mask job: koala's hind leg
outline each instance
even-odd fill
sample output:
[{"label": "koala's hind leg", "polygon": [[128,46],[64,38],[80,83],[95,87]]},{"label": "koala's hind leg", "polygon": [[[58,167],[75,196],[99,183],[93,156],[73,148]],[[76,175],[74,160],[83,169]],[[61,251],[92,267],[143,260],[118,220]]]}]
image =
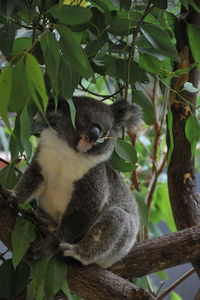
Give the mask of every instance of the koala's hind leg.
[{"label": "koala's hind leg", "polygon": [[[73,245],[63,242],[60,245],[60,247],[63,252],[64,256],[70,256],[78,260],[84,264],[87,265],[87,264],[96,263],[103,267],[107,267],[112,264],[126,254],[132,246],[135,240],[137,232],[137,227],[134,222],[134,215],[130,214],[126,212],[122,209],[117,207],[113,207],[104,211],[103,213],[89,230],[85,237],[78,243]],[[117,247],[116,251],[119,255],[116,255],[116,259],[112,258],[109,262],[109,257],[115,247]]]}]

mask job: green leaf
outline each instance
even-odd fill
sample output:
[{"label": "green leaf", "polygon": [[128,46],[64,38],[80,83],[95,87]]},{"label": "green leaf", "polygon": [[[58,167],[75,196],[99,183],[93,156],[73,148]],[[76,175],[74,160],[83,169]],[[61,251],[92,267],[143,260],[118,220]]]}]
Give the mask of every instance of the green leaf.
[{"label": "green leaf", "polygon": [[172,292],[171,295],[171,300],[183,300],[183,299],[178,293],[174,292]]},{"label": "green leaf", "polygon": [[190,7],[191,5],[196,12],[200,13],[200,9],[196,3],[194,2],[196,1],[190,0],[189,1]]},{"label": "green leaf", "polygon": [[43,35],[42,35],[40,43],[41,43],[41,47],[43,52],[47,73],[50,79],[52,89],[55,94],[58,94],[58,77],[59,63],[60,51],[58,43],[53,33],[52,33],[48,31]]},{"label": "green leaf", "polygon": [[61,37],[59,42],[64,56],[66,60],[70,62],[70,63],[78,73],[86,78],[93,76],[93,72],[89,63],[87,56],[86,56],[84,51],[79,44],[73,34],[66,26],[60,25],[56,25],[56,29],[57,29]]},{"label": "green leaf", "polygon": [[13,49],[13,55],[15,55],[21,53],[30,48],[32,44],[32,40],[31,37],[21,37],[23,38],[18,38],[14,40]]},{"label": "green leaf", "polygon": [[146,24],[142,26],[141,30],[143,34],[144,37],[150,42],[153,47],[154,48],[162,54],[166,56],[167,57],[169,57],[173,60],[179,62],[179,56],[175,47],[171,40],[171,39],[168,35],[163,29],[156,25],[150,24]]},{"label": "green leaf", "polygon": [[108,23],[110,26],[109,25],[108,30],[111,34],[118,35],[126,35],[131,33],[132,31],[133,33],[134,26],[136,26],[141,17],[141,12],[130,10],[132,11],[125,12],[127,11],[117,11],[117,12],[116,16],[108,17]]},{"label": "green leaf", "polygon": [[21,59],[17,61],[16,65],[12,68],[12,81],[11,92],[9,102],[9,110],[15,112],[20,112],[29,98],[29,94],[28,89],[26,77],[26,68],[24,62],[24,58],[22,57]]},{"label": "green leaf", "polygon": [[30,160],[32,153],[32,145],[30,141],[31,132],[32,128],[32,120],[30,115],[28,111],[27,104],[26,104],[23,109],[20,116],[21,130],[21,142],[27,155],[27,160]]},{"label": "green leaf", "polygon": [[47,299],[48,299],[54,295],[62,288],[64,283],[66,279],[67,271],[67,266],[66,262],[62,259],[58,257],[53,257],[50,261],[49,263],[47,272],[46,277],[46,284],[45,289],[46,287],[46,293]]},{"label": "green leaf", "polygon": [[7,259],[9,260],[4,261],[2,265],[0,267],[0,299],[16,299],[17,296],[23,291],[27,284],[29,280],[30,268],[28,265],[23,262],[20,263],[16,269],[14,269],[11,259]]},{"label": "green leaf", "polygon": [[[48,101],[48,97],[47,95],[43,77],[43,75],[40,68],[38,63],[34,56],[31,54],[26,54],[26,67],[28,78],[30,83],[29,86],[31,95],[33,98],[39,110],[40,110],[42,114],[44,110],[45,112],[47,107]],[[40,97],[42,101],[43,107],[45,109],[42,109],[39,100],[36,99],[36,91]]]},{"label": "green leaf", "polygon": [[200,53],[198,47],[199,49],[200,39],[200,27],[191,24],[187,24],[187,31],[189,42],[190,48],[194,59],[199,65],[200,63]]},{"label": "green leaf", "polygon": [[37,300],[41,299],[41,300],[45,298],[45,286],[47,271],[48,266],[50,258],[49,257],[45,257],[33,263],[31,271],[31,277],[32,279],[30,283],[28,284],[27,289],[27,300]]},{"label": "green leaf", "polygon": [[0,115],[8,127],[10,131],[12,131],[11,130],[8,118],[8,106],[11,90],[12,74],[10,65],[7,65],[3,71],[0,75],[0,93],[1,97],[0,110]]},{"label": "green leaf", "polygon": [[63,284],[61,289],[65,294],[68,298],[68,300],[75,300],[73,296],[70,291],[67,280],[65,280]]},{"label": "green leaf", "polygon": [[113,167],[117,170],[121,172],[130,172],[134,170],[135,168],[136,167],[132,164],[123,160],[116,152],[117,151],[114,151],[109,161],[109,162],[112,166]]},{"label": "green leaf", "polygon": [[167,165],[168,167],[171,160],[171,156],[173,152],[174,148],[174,144],[173,131],[173,117],[172,113],[171,108],[169,108],[167,116],[167,122],[169,133],[170,147],[168,151],[168,160]]},{"label": "green leaf", "polygon": [[134,147],[129,143],[123,140],[117,139],[115,143],[115,149],[117,153],[121,158],[134,164],[137,162],[137,153]]},{"label": "green leaf", "polygon": [[144,122],[148,125],[153,125],[155,120],[155,118],[152,104],[145,94],[142,91],[138,90],[134,90],[133,97],[135,103],[139,105],[142,109]]},{"label": "green leaf", "polygon": [[147,206],[145,202],[145,198],[142,194],[137,191],[134,191],[134,195],[137,203],[138,205],[139,214],[140,218],[141,224],[147,227],[148,227],[149,218],[148,214],[148,210]]},{"label": "green leaf", "polygon": [[[176,226],[174,222],[173,216],[170,203],[168,192],[168,188],[166,183],[158,183],[155,191],[153,197],[153,202],[151,218],[151,222],[154,224],[156,224],[161,221],[165,221],[168,226],[168,227],[172,232],[176,232]],[[161,200],[162,198],[162,202]]]},{"label": "green leaf", "polygon": [[102,10],[109,14],[110,14],[111,11],[116,10],[116,7],[112,4],[110,0],[91,0],[90,2],[98,7]]},{"label": "green leaf", "polygon": [[67,99],[67,103],[69,104],[70,111],[70,115],[72,123],[74,128],[76,129],[75,121],[76,115],[76,109],[73,101],[72,98],[68,98],[70,99]]},{"label": "green leaf", "polygon": [[71,98],[73,95],[75,88],[77,87],[80,80],[80,76],[78,72],[73,68],[72,67],[70,63],[66,61],[62,56],[61,58],[59,76],[59,92],[63,97],[67,98]]},{"label": "green leaf", "polygon": [[0,33],[0,49],[7,59],[10,59],[10,57],[12,54],[13,45],[15,34],[16,29],[14,24],[13,24],[9,22],[2,27],[1,26]]},{"label": "green leaf", "polygon": [[188,140],[190,142],[191,148],[192,157],[193,157],[195,152],[196,146],[200,138],[200,123],[196,116],[193,114],[191,114],[187,120],[186,122],[185,129],[185,133]]},{"label": "green leaf", "polygon": [[31,242],[35,240],[37,236],[37,235],[33,226],[33,225],[24,218],[18,216],[16,220],[14,231],[12,233],[12,242],[13,254],[12,259],[14,267],[16,268],[16,267],[22,259],[29,247]]},{"label": "green leaf", "polygon": [[15,185],[16,184],[18,179],[17,175],[16,175],[12,164],[9,165],[3,168],[0,172],[0,182],[8,189],[12,189]]},{"label": "green leaf", "polygon": [[158,277],[159,277],[164,281],[168,281],[169,280],[169,276],[168,275],[165,271],[162,270],[155,273]]},{"label": "green leaf", "polygon": [[90,9],[79,6],[67,5],[62,5],[58,4],[49,9],[49,11],[48,12],[53,15],[54,18],[59,19],[59,22],[68,25],[75,25],[82,24],[89,21],[92,17],[92,13]]}]

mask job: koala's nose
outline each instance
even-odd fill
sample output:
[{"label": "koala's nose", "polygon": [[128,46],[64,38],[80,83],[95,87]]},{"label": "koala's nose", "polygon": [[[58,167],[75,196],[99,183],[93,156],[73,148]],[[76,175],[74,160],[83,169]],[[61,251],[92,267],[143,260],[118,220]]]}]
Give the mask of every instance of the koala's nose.
[{"label": "koala's nose", "polygon": [[87,137],[90,142],[96,142],[100,136],[101,134],[101,129],[95,125],[91,126],[88,132]]}]

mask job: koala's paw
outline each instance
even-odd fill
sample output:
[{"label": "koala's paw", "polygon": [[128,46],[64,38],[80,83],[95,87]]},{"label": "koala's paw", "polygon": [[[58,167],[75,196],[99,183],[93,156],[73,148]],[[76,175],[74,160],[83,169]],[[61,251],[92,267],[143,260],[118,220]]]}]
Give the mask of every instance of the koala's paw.
[{"label": "koala's paw", "polygon": [[60,243],[60,249],[63,253],[63,255],[67,257],[68,256],[76,258],[75,256],[77,255],[75,251],[75,245],[73,245],[68,243],[62,242],[64,243]]}]

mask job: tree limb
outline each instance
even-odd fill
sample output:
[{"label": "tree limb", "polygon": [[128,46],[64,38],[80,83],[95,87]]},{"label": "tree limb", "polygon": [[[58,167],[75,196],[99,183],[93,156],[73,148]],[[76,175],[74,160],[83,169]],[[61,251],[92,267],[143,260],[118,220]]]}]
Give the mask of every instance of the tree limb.
[{"label": "tree limb", "polygon": [[134,246],[128,256],[125,257],[120,264],[118,263],[111,268],[113,272],[125,278],[129,278],[138,277],[178,265],[187,263],[199,257],[200,257],[200,225],[198,225],[193,227],[150,240],[138,243]]}]

